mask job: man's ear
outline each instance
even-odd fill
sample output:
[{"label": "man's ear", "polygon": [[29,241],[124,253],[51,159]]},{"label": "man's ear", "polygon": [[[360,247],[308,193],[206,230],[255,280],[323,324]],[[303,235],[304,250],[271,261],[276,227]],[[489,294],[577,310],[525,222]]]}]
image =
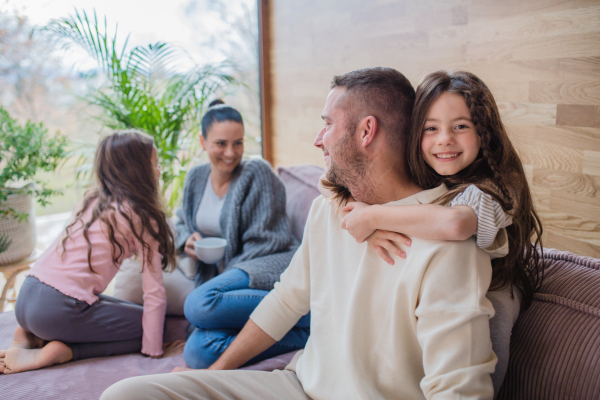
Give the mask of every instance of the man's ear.
[{"label": "man's ear", "polygon": [[378,131],[378,123],[377,119],[373,116],[367,116],[361,121],[360,130],[360,134],[361,146],[364,148],[368,146],[374,139]]}]

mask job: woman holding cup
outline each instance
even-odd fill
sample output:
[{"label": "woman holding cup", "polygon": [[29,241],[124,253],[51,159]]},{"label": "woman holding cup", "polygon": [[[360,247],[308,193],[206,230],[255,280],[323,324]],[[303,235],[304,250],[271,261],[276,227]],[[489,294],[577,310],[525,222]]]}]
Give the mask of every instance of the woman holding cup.
[{"label": "woman holding cup", "polygon": [[[184,314],[195,328],[185,346],[184,355],[187,364],[193,368],[205,368],[211,365],[228,346],[247,321],[250,314],[272,287],[289,263],[297,247],[297,243],[292,235],[285,212],[285,193],[283,185],[266,162],[259,160],[242,160],[244,129],[241,113],[219,100],[212,102],[202,121],[201,145],[208,155],[209,163],[192,168],[186,177],[181,208],[177,211],[178,221],[175,226],[177,247],[196,263],[196,283],[198,287],[189,294],[184,304]],[[250,363],[304,347],[309,334],[309,316],[307,315],[278,343]],[[207,258],[209,252],[215,254],[215,245],[204,246],[206,238],[224,238],[223,257],[218,261]]]}]

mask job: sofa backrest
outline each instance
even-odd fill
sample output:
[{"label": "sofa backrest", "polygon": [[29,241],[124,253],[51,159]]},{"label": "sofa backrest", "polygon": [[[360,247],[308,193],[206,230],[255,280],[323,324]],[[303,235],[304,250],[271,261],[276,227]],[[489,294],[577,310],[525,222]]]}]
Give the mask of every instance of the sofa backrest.
[{"label": "sofa backrest", "polygon": [[286,212],[290,221],[292,231],[295,237],[301,242],[304,228],[311,205],[314,199],[319,196],[318,183],[320,178],[323,173],[323,169],[314,165],[303,165],[288,167],[280,167],[277,169],[279,176],[283,182],[286,189]]},{"label": "sofa backrest", "polygon": [[600,260],[553,249],[544,249],[545,275],[541,290],[535,294],[533,303],[529,309],[520,315],[513,329],[510,345],[510,356],[508,369],[498,398],[504,400],[533,400],[537,399],[552,400],[600,400]]}]

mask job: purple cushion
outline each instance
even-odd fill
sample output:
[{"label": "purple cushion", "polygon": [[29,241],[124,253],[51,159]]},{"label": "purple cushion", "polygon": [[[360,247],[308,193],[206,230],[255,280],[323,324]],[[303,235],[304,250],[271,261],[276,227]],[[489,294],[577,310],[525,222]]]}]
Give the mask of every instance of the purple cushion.
[{"label": "purple cushion", "polygon": [[318,182],[324,170],[318,166],[307,164],[305,165],[286,167],[279,167],[277,171],[286,189],[286,212],[290,220],[292,232],[297,239],[301,242],[307,217],[313,200],[320,195],[318,188]]},{"label": "purple cushion", "polygon": [[[117,356],[86,359],[42,369],[9,375],[0,375],[0,399],[57,399],[68,400],[97,399],[106,388],[120,380],[129,377],[169,372],[177,366],[186,366],[182,353],[174,357],[159,359],[152,359],[139,353]],[[11,344],[14,332],[18,325],[13,312],[0,313],[0,349],[6,349]],[[167,317],[165,335],[165,340],[185,339],[186,334],[187,321],[181,317]]]},{"label": "purple cushion", "polygon": [[[161,359],[152,359],[139,353],[117,356],[86,359],[42,369],[9,375],[0,374],[0,399],[52,399],[71,400],[94,399],[99,398],[103,391],[117,381],[130,377],[171,372],[177,366],[187,367],[182,354],[173,357]],[[14,312],[0,313],[0,349],[5,349],[10,346],[17,323]],[[169,341],[186,338],[186,330],[188,323],[183,317],[167,317],[164,340]],[[243,369],[268,371],[285,368],[296,352],[290,352],[243,368]]]},{"label": "purple cushion", "polygon": [[562,400],[566,399],[589,400],[600,400],[600,260],[553,249],[544,249],[545,269],[544,282],[539,292],[535,294],[533,303],[529,309],[520,315],[513,329],[511,341],[509,366],[498,398],[505,400]]}]

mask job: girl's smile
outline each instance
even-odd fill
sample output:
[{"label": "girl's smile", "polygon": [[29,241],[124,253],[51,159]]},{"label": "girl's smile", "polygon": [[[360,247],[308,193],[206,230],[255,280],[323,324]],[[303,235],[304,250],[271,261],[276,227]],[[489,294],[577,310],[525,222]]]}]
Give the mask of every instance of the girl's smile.
[{"label": "girl's smile", "polygon": [[470,165],[477,157],[481,144],[481,140],[472,121],[470,112],[463,97],[455,93],[445,92],[434,101],[427,115],[421,142],[421,151],[426,162],[439,174],[444,176],[453,175]]},{"label": "girl's smile", "polygon": [[433,155],[439,160],[446,160],[451,161],[463,153],[437,153]]}]

